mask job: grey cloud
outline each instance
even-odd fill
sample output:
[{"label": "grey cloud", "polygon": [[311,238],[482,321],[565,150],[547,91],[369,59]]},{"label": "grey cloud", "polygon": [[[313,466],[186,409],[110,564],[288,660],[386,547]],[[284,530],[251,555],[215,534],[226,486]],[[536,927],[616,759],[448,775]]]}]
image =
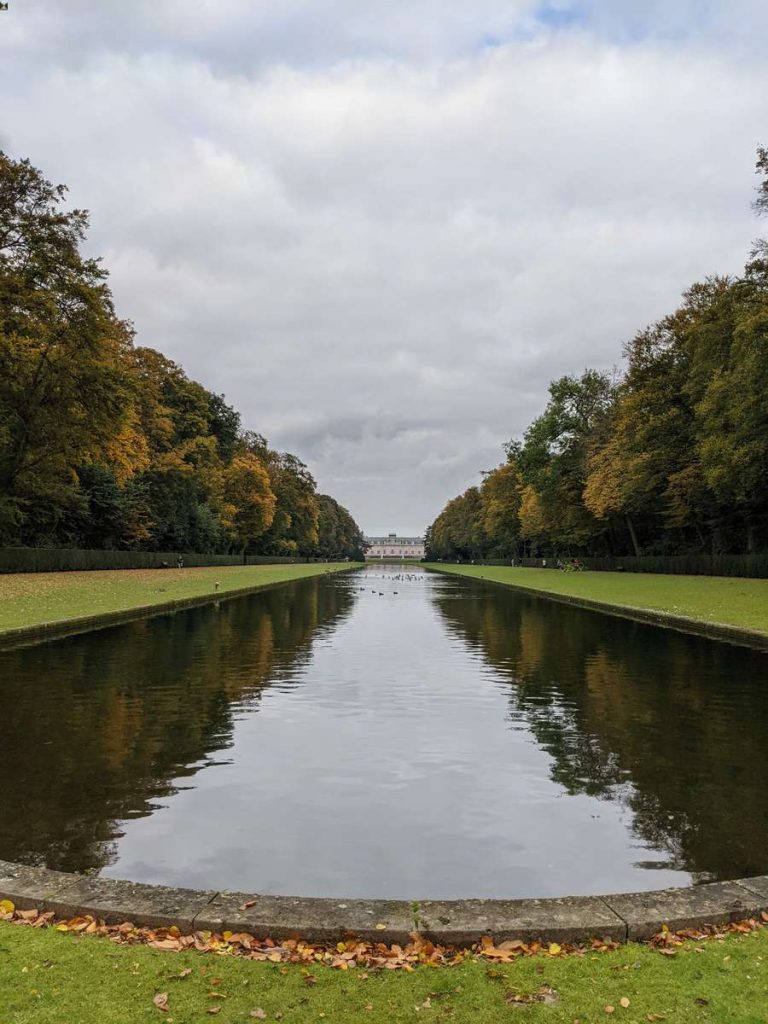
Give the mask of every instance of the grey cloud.
[{"label": "grey cloud", "polygon": [[[279,5],[226,3],[59,4],[30,0],[0,20],[3,106],[0,128],[6,146],[72,186],[72,201],[92,209],[91,248],[106,258],[119,311],[135,321],[140,343],[158,347],[242,410],[245,424],[306,458],[322,490],[336,495],[370,531],[423,529],[445,501],[501,459],[501,442],[519,433],[542,407],[549,379],[591,365],[612,367],[633,332],[672,307],[685,285],[709,272],[737,272],[757,228],[749,208],[755,146],[763,130],[768,74],[762,57],[749,57],[740,41],[714,46],[714,31],[729,9],[709,4],[706,22],[691,24],[687,2],[650,6],[639,28],[628,5],[616,4],[631,44],[620,48],[599,4],[584,4],[574,26],[531,35],[534,5],[397,3],[389,19],[374,5],[290,3]],[[763,13],[739,1],[744,29],[763,25]],[[509,41],[493,49],[476,46],[484,25]],[[242,74],[247,47],[259,56]],[[680,24],[670,43],[672,13]]]}]

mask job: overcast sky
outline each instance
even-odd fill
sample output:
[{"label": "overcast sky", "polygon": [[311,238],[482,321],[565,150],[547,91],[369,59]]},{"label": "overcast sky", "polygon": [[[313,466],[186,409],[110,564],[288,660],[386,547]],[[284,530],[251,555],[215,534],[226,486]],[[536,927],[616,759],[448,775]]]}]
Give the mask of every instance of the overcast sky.
[{"label": "overcast sky", "polygon": [[12,0],[0,19],[0,146],[70,186],[72,203],[91,209],[90,249],[105,259],[120,315],[135,321],[139,343],[158,348],[241,411],[245,425],[307,461],[321,489],[343,502],[366,531],[420,533],[449,499],[502,459],[501,442],[520,433],[545,404],[547,382],[563,374],[620,363],[622,345],[637,329],[673,308],[683,288],[705,274],[739,272],[758,226],[752,214],[755,147],[768,141],[768,7],[763,0],[554,0],[548,4],[511,0]]}]

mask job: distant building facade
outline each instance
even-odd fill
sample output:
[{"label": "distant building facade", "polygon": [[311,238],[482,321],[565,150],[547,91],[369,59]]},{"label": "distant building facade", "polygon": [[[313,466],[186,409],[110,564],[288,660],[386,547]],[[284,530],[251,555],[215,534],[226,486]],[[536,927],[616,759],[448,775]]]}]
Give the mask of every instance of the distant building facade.
[{"label": "distant building facade", "polygon": [[366,537],[366,559],[371,560],[386,558],[399,558],[420,559],[424,557],[425,551],[423,538],[415,537],[401,537],[391,532],[387,537]]}]

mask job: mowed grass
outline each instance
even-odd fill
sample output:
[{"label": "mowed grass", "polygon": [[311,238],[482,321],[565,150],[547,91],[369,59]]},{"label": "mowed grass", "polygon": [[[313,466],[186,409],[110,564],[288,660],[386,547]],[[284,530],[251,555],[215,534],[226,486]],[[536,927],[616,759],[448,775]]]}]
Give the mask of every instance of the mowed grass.
[{"label": "mowed grass", "polygon": [[54,622],[66,621],[216,593],[215,583],[220,583],[218,594],[314,576],[351,567],[350,563],[318,563],[219,567],[12,574],[0,574],[0,633],[5,630]]},{"label": "mowed grass", "polygon": [[[768,934],[766,930],[681,946],[674,957],[665,957],[647,947],[632,944],[610,953],[563,958],[541,955],[501,967],[473,959],[451,968],[418,967],[413,973],[364,971],[358,968],[342,972],[319,964],[311,969],[193,953],[166,953],[143,947],[118,946],[106,940],[0,923],[0,1023],[5,1024],[153,1024],[197,1024],[213,1017],[222,1024],[277,1019],[287,1024],[425,1022],[523,1022],[555,1024],[593,1024],[610,1019],[628,1024],[664,1019],[673,1024],[720,1022],[763,1023],[768,1019]],[[537,993],[547,986],[555,990],[548,1003],[521,1004],[513,998]],[[152,1002],[157,993],[168,993],[168,1012],[163,1014]]]},{"label": "mowed grass", "polygon": [[440,563],[427,566],[434,569],[526,588],[538,592],[574,596],[613,605],[650,610],[686,617],[705,622],[735,626],[768,634],[768,580],[740,578],[584,571],[573,573],[547,569],[454,565]]}]

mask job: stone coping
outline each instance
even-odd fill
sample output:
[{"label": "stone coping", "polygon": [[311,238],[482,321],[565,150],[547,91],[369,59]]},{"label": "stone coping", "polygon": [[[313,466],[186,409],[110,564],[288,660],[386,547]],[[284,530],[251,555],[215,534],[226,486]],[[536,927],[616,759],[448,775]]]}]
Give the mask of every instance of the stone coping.
[{"label": "stone coping", "polygon": [[326,569],[310,575],[281,580],[172,600],[156,604],[140,606],[71,619],[59,620],[3,630],[0,630],[0,650],[79,634],[109,627],[140,619],[154,617],[238,598],[321,577],[325,575],[356,571],[362,567],[362,563],[355,563],[332,569]]},{"label": "stone coping", "polygon": [[260,939],[300,938],[317,943],[336,942],[352,934],[366,941],[403,944],[414,930],[438,944],[465,947],[490,934],[496,942],[511,940],[578,943],[597,937],[622,942],[647,939],[667,926],[672,931],[757,917],[768,908],[768,876],[646,892],[596,896],[506,900],[482,899],[411,902],[396,900],[371,900],[291,897],[169,887],[74,874],[0,861],[0,899],[9,899],[20,909],[51,911],[64,918],[89,915],[113,925],[127,921],[150,928],[177,926],[185,933],[195,930],[247,932]]},{"label": "stone coping", "polygon": [[715,623],[647,608],[619,605],[578,596],[531,588],[516,583],[484,576],[454,572],[449,568],[430,563],[425,570],[470,580],[476,580],[504,587],[515,592],[570,605],[585,609],[701,636],[768,651],[768,634],[743,627],[722,623]]}]

